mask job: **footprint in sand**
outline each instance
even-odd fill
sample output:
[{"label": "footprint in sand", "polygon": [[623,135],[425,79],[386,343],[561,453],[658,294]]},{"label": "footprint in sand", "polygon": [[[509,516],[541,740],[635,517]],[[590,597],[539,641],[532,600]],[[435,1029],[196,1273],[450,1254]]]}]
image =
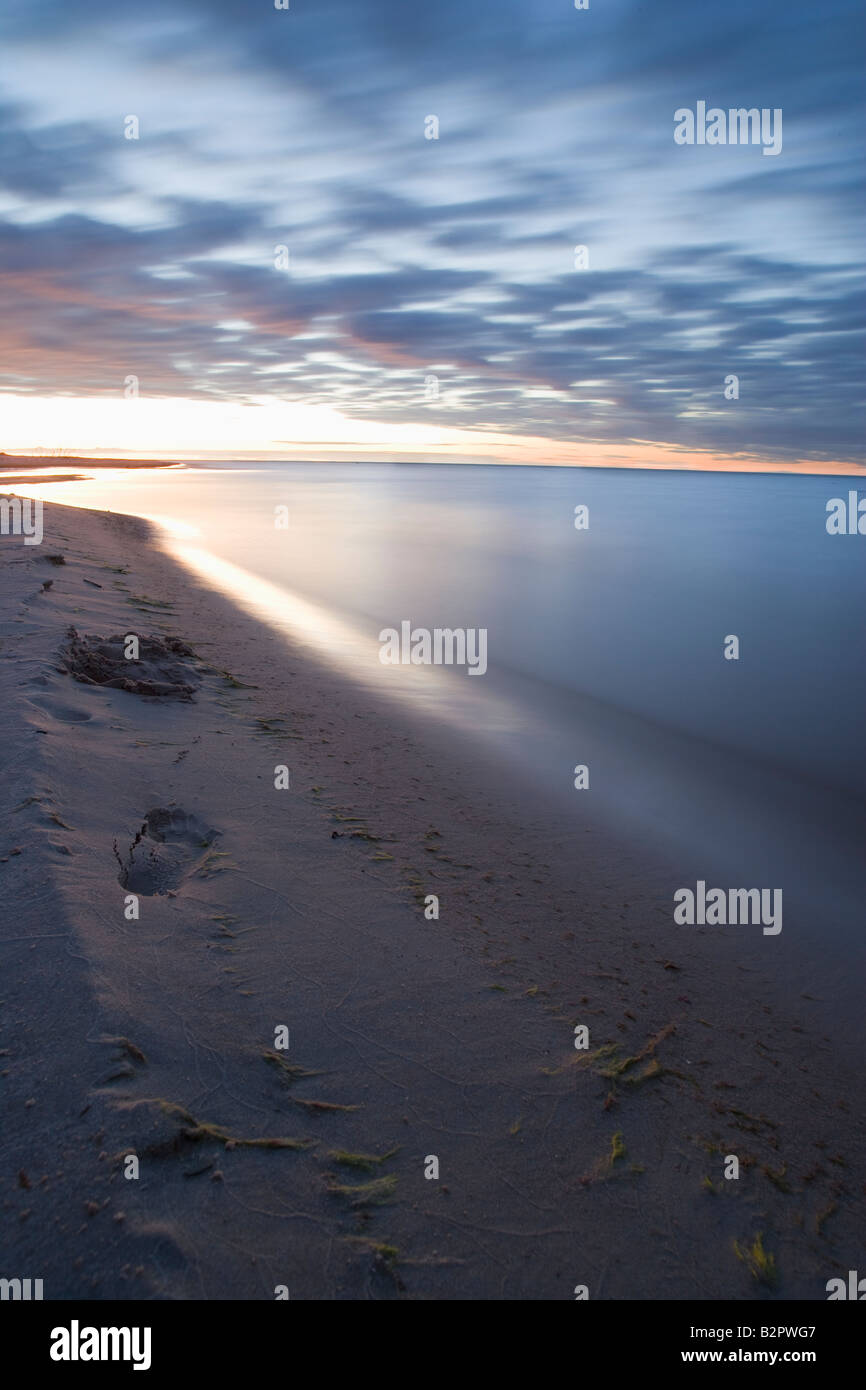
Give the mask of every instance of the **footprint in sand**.
[{"label": "footprint in sand", "polygon": [[219,832],[208,826],[196,816],[178,808],[160,808],[149,811],[141,828],[130,846],[125,863],[121,858],[115,842],[115,854],[121,866],[119,881],[123,887],[136,894],[147,896],[163,894],[178,888],[186,878],[199,870],[206,861]]},{"label": "footprint in sand", "polygon": [[62,723],[71,723],[86,722],[92,719],[92,713],[51,700],[31,700],[30,704],[42,714]]}]

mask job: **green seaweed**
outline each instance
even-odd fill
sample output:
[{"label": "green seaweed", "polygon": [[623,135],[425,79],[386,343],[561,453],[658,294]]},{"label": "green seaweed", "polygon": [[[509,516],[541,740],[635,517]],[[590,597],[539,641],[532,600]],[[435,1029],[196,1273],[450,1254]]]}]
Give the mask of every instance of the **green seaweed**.
[{"label": "green seaweed", "polygon": [[733,1241],[733,1247],[738,1259],[744,1263],[755,1280],[769,1287],[773,1287],[777,1283],[778,1275],[774,1256],[765,1250],[763,1244],[763,1233],[759,1232],[755,1237],[751,1246],[741,1246],[737,1240]]},{"label": "green seaweed", "polygon": [[281,1078],[290,1085],[299,1080],[310,1077],[321,1075],[322,1073],[318,1071],[307,1070],[298,1064],[290,1062],[274,1051],[266,1051],[262,1053],[263,1059],[270,1065],[276,1068]]},{"label": "green seaweed", "polygon": [[326,1175],[327,1191],[333,1195],[345,1198],[355,1208],[371,1205],[383,1205],[393,1199],[397,1183],[396,1175],[388,1175],[360,1185],[341,1184],[333,1175]]},{"label": "green seaweed", "polygon": [[333,1112],[353,1112],[363,1108],[358,1105],[333,1103],[319,1100],[307,1100],[294,1097],[293,1103],[306,1109],[309,1113],[318,1114]]},{"label": "green seaweed", "polygon": [[331,1151],[330,1155],[339,1165],[370,1172],[379,1166],[399,1152],[399,1148],[395,1147],[382,1155],[361,1154],[342,1150]]}]

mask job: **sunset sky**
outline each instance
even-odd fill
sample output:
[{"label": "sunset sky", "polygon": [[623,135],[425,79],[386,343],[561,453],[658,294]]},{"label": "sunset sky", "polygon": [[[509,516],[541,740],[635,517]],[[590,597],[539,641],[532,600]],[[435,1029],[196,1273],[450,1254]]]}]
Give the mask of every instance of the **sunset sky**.
[{"label": "sunset sky", "polygon": [[[853,43],[857,0],[639,3],[595,0],[582,12],[569,0],[296,0],[284,12],[266,0],[153,0],[141,7],[110,0],[4,0],[0,17],[0,449],[167,457],[376,457],[698,466],[863,465],[863,48]],[[707,105],[783,109],[784,149],[771,159],[758,146],[678,146],[673,139],[675,110]],[[724,399],[727,375],[739,376],[739,400]],[[575,268],[575,246],[587,246],[589,268]],[[438,118],[439,139],[424,137],[430,115]],[[129,377],[137,378],[139,399],[124,399]],[[288,247],[288,269],[276,268],[277,247]],[[140,138],[125,138],[134,115]]]}]

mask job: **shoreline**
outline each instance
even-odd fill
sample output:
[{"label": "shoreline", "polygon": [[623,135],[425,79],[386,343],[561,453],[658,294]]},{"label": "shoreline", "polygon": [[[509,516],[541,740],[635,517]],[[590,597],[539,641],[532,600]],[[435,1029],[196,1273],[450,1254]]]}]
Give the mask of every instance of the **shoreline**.
[{"label": "shoreline", "polygon": [[[133,459],[127,460],[94,458],[89,456],[65,455],[59,456],[15,455],[0,452],[0,472],[7,467],[13,467],[35,471],[47,468],[74,465],[91,468],[127,469],[174,467],[179,466],[180,460]],[[10,480],[0,476],[0,482]]]},{"label": "shoreline", "polygon": [[[619,472],[663,471],[691,473],[696,475],[709,474],[851,477],[866,477],[866,463],[808,462],[746,465],[699,468],[669,463],[613,464],[609,460],[601,463],[571,462],[530,464],[499,459],[479,458],[473,461],[434,457],[421,459],[373,458],[363,461],[388,466],[431,466],[554,469],[595,469]],[[0,452],[0,473],[7,465],[35,471],[56,465],[73,464],[94,469],[176,468],[228,464],[315,464],[343,466],[358,459],[348,454],[338,458],[285,458],[274,455],[258,458],[240,458],[230,455],[215,458],[117,459],[70,455],[62,458],[7,454]],[[0,481],[22,482],[27,479],[12,479],[0,477]],[[69,480],[57,478],[40,480],[44,482]]]},{"label": "shoreline", "polygon": [[[823,1298],[825,1281],[856,1267],[864,1233],[863,1121],[856,1104],[858,1073],[835,1053],[806,998],[793,1010],[759,941],[700,932],[675,937],[658,900],[664,875],[643,850],[584,825],[592,850],[577,860],[574,834],[557,836],[555,817],[513,806],[485,760],[451,754],[443,741],[323,668],[176,566],[139,519],[45,503],[46,542],[30,549],[3,537],[2,675],[7,721],[0,872],[17,907],[0,939],[10,1017],[2,1028],[9,1139],[1,1177],[14,1265],[45,1279],[45,1297],[271,1298],[282,1283],[294,1298],[570,1298],[580,1282],[593,1298]],[[139,632],[190,644],[200,685],[192,702],[167,702],[76,682],[58,670],[57,651],[70,624],[83,634]],[[140,919],[126,922],[118,871],[146,814],[159,806],[194,816],[197,844],[178,841],[167,890],[140,894]],[[759,1233],[779,1264],[776,1285],[760,1284],[732,1246],[749,1247]],[[135,1149],[143,1176],[126,1181],[118,1155]],[[740,1182],[723,1182],[722,1156],[741,1155]],[[310,1146],[269,1152],[253,1142],[281,1138]],[[290,1028],[289,1051],[274,1053],[274,1029]],[[290,767],[291,789],[274,788],[275,766]],[[574,1027],[590,1027],[590,1048],[574,1050]],[[424,918],[427,894],[440,897],[439,920]],[[430,1156],[439,1159],[439,1179],[424,1178]]]}]

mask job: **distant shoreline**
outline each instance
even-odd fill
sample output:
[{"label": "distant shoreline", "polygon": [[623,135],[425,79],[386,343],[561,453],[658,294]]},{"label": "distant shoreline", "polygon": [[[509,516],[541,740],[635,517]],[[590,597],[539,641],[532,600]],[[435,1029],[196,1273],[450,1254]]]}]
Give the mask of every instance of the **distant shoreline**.
[{"label": "distant shoreline", "polygon": [[[30,474],[23,473],[7,475],[0,473],[0,481],[5,485],[27,483],[33,481]],[[51,482],[89,481],[88,475],[79,473],[63,473],[54,475],[49,479],[43,480]]]},{"label": "distant shoreline", "polygon": [[[432,466],[596,470],[631,472],[679,472],[695,474],[866,477],[866,465],[855,463],[741,463],[728,466],[699,468],[671,463],[640,464],[569,462],[541,462],[533,464],[483,458],[471,461],[446,458],[414,459],[358,457],[334,458],[240,458],[228,455],[220,458],[150,459],[95,458],[73,455],[58,457],[8,454],[0,452],[0,483],[28,481],[26,477],[4,477],[3,470],[6,466],[34,472],[54,466],[69,465],[91,469],[183,468],[231,463],[235,465],[298,464],[345,465],[350,462],[396,466]],[[62,474],[43,482],[87,480],[80,475]]]},{"label": "distant shoreline", "polygon": [[[100,459],[75,455],[57,456],[17,455],[0,452],[0,471],[7,466],[23,469],[40,469],[54,466],[71,465],[90,468],[153,468],[178,467],[182,461],[174,460],[137,460]],[[63,480],[77,479],[79,475],[63,474]],[[13,481],[9,477],[2,481]]]}]

